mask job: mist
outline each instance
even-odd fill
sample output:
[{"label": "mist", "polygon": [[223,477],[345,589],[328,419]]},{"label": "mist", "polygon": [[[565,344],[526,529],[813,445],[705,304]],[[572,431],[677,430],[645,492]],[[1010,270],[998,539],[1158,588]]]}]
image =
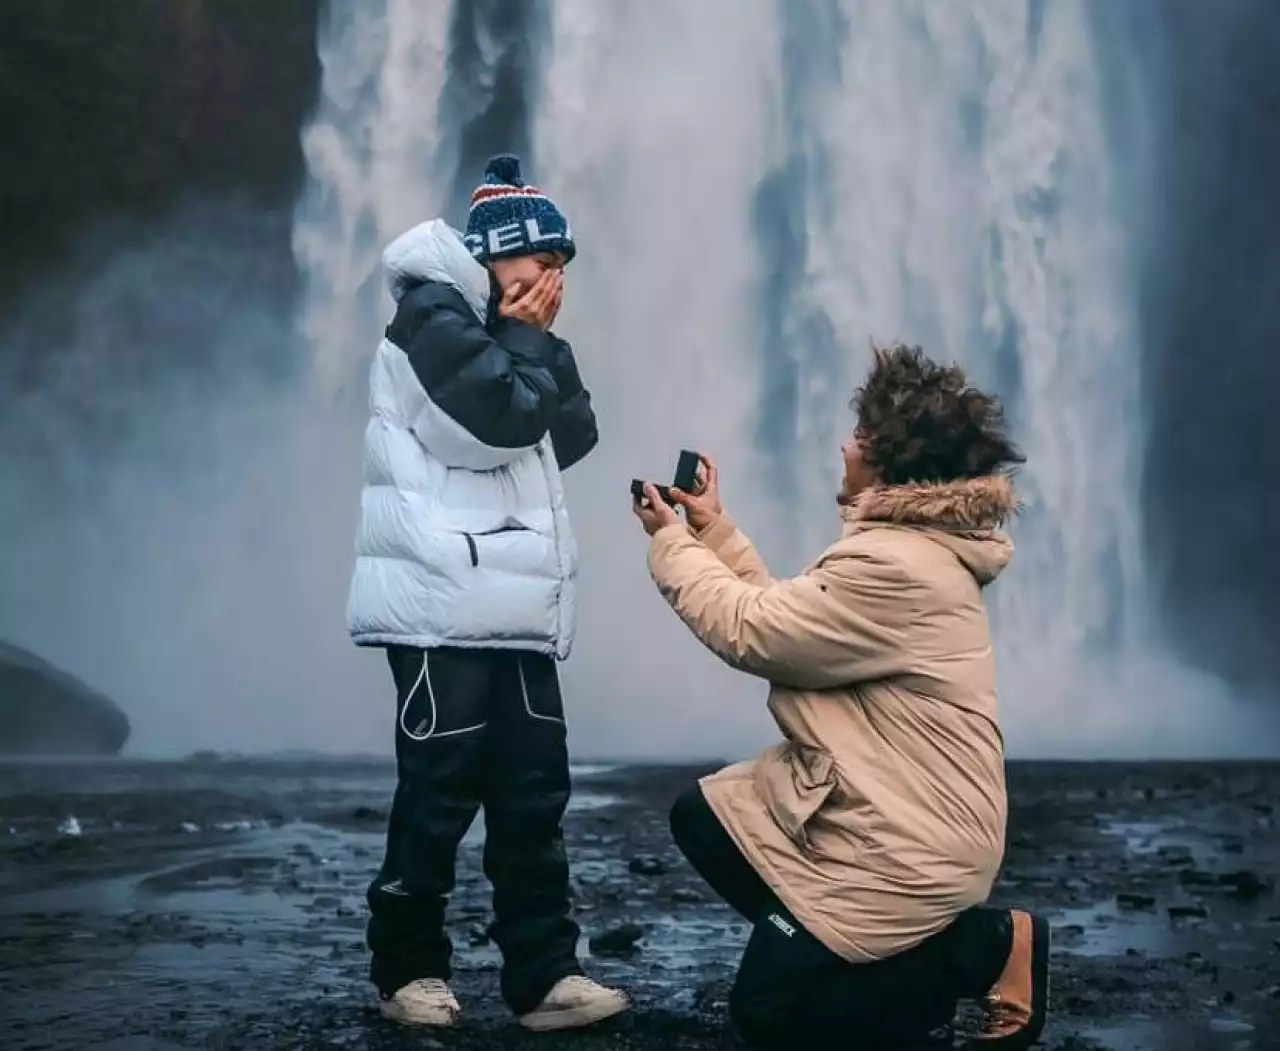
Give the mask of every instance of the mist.
[{"label": "mist", "polygon": [[[367,365],[390,310],[377,259],[384,244],[412,224],[441,213],[458,225],[488,154],[511,149],[568,213],[580,247],[557,331],[573,343],[600,419],[601,446],[564,477],[582,559],[577,643],[564,672],[572,751],[578,758],[735,757],[771,740],[763,685],[722,668],[671,615],[650,583],[626,488],[633,475],[666,478],[681,447],[704,448],[720,461],[726,504],[778,573],[796,572],[834,534],[839,442],[871,339],[918,341],[1003,393],[1029,458],[1014,564],[991,593],[1009,749],[1014,756],[1274,755],[1276,721],[1256,645],[1248,683],[1190,667],[1188,648],[1169,642],[1168,579],[1170,484],[1152,484],[1148,435],[1167,415],[1149,350],[1160,200],[1141,192],[1168,147],[1150,128],[1171,59],[1139,32],[1099,34],[1096,9],[1079,3],[885,6],[841,0],[640,3],[370,0],[331,0],[317,28],[318,104],[298,130],[307,180],[291,212],[220,192],[192,194],[143,222],[85,225],[68,260],[32,281],[0,327],[2,355],[0,635],[57,661],[118,700],[133,720],[132,754],[291,749],[389,752],[392,686],[381,653],[353,648],[343,624],[356,518]],[[297,281],[282,281],[270,241],[291,237]]]}]

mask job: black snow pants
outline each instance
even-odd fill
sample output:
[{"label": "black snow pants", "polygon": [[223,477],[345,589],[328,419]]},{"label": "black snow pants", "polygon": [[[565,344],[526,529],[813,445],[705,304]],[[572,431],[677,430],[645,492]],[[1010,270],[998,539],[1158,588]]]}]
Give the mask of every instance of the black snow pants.
[{"label": "black snow pants", "polygon": [[443,925],[446,901],[455,884],[455,859],[459,844],[483,806],[485,818],[484,870],[492,885],[495,920],[489,932],[503,954],[502,995],[517,1015],[534,1009],[560,978],[582,973],[575,951],[580,931],[572,918],[567,859],[560,825],[571,792],[565,724],[555,659],[530,652],[474,649],[389,647],[387,651],[397,691],[395,734],[398,780],[388,827],[385,859],[367,894],[371,914],[366,937],[372,954],[371,979],[385,997],[416,978],[450,978],[452,945]]},{"label": "black snow pants", "polygon": [[965,911],[947,930],[902,953],[871,963],[852,963],[833,954],[791,914],[744,857],[696,785],[679,796],[670,816],[674,840],[693,867],[730,906],[754,925],[730,998],[730,1019],[738,1044],[767,1051],[789,1051],[793,1048],[870,1051],[939,1051],[952,1046],[951,1029],[959,998],[977,998],[995,982],[1009,951],[1011,935],[1006,911],[981,907]]}]

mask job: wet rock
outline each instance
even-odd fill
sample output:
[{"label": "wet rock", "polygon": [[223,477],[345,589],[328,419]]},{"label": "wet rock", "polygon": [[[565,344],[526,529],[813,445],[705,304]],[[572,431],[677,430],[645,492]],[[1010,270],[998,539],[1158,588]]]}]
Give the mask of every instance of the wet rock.
[{"label": "wet rock", "polygon": [[130,735],[129,719],[115,703],[80,680],[28,650],[0,641],[0,754],[53,755],[114,755],[119,753]]},{"label": "wet rock", "polygon": [[467,935],[469,944],[474,947],[480,947],[489,943],[490,939],[489,933],[485,925],[481,924],[472,924],[468,929]]},{"label": "wet rock", "polygon": [[1245,901],[1251,901],[1273,892],[1273,885],[1270,880],[1250,870],[1240,870],[1235,872],[1225,874],[1219,877],[1219,882],[1232,896]]},{"label": "wet rock", "polygon": [[388,811],[367,805],[327,810],[317,815],[317,822],[329,828],[345,831],[379,831],[385,828],[388,820]]},{"label": "wet rock", "polygon": [[1160,847],[1157,851],[1157,857],[1165,864],[1172,866],[1190,866],[1194,864],[1194,857],[1188,848],[1181,846],[1171,846]]},{"label": "wet rock", "polygon": [[637,950],[637,944],[644,935],[644,929],[635,924],[623,924],[592,936],[589,940],[589,947],[593,954],[605,956],[614,956],[629,955]]},{"label": "wet rock", "polygon": [[660,858],[650,855],[639,855],[630,861],[628,867],[632,874],[648,876],[659,876],[668,872],[670,868],[667,863]]},{"label": "wet rock", "polygon": [[1225,873],[1213,873],[1195,869],[1186,869],[1179,873],[1179,882],[1191,889],[1207,891],[1212,890],[1222,891],[1240,900],[1252,901],[1273,891],[1273,885],[1270,880],[1251,870],[1241,870]]},{"label": "wet rock", "polygon": [[1154,908],[1156,901],[1155,895],[1133,892],[1121,892],[1116,894],[1116,900],[1118,907],[1126,909],[1145,910]]}]

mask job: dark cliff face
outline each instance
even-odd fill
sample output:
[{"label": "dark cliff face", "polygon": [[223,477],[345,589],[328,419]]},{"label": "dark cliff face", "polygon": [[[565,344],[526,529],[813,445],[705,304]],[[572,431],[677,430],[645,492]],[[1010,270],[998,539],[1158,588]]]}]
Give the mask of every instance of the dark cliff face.
[{"label": "dark cliff face", "polygon": [[0,754],[47,755],[115,755],[122,749],[130,734],[129,720],[116,704],[78,679],[27,650],[0,641]]},{"label": "dark cliff face", "polygon": [[[67,0],[10,0],[0,7],[0,119],[6,160],[0,173],[0,440],[56,479],[101,459],[111,446],[136,434],[138,411],[175,384],[215,385],[286,372],[296,351],[288,336],[297,281],[291,246],[293,201],[306,176],[299,130],[318,92],[320,70],[314,40],[320,0],[123,0],[99,5]],[[19,464],[0,469],[0,494],[9,489]]]},{"label": "dark cliff face", "polygon": [[[230,410],[288,374],[300,357],[292,316],[298,283],[291,245],[293,201],[306,176],[299,130],[317,95],[320,69],[315,44],[319,0],[4,0],[0,16],[0,450],[0,635],[38,650],[62,667],[95,667],[106,682],[135,683],[129,662],[149,661],[174,640],[145,637],[134,580],[142,569],[162,576],[167,536],[180,535],[220,498],[216,466],[255,441]],[[129,736],[129,722],[109,700],[47,667],[4,659],[0,651],[0,751],[115,752]],[[158,542],[140,567],[125,568],[134,535],[155,530]],[[179,561],[155,601],[186,603]],[[130,686],[127,704],[144,704]]]},{"label": "dark cliff face", "polygon": [[[0,117],[6,161],[0,168],[0,304],[75,250],[77,237],[92,223],[111,218],[138,220],[160,215],[186,198],[208,194],[236,194],[264,213],[287,212],[304,175],[298,128],[315,95],[319,73],[314,40],[319,0],[118,0],[88,4],[78,0],[7,0],[0,8]],[[288,228],[271,227],[265,248],[289,257]]]},{"label": "dark cliff face", "polygon": [[1163,47],[1149,56],[1157,139],[1144,299],[1144,376],[1150,416],[1144,494],[1148,553],[1160,587],[1161,607],[1180,652],[1242,687],[1280,698],[1280,562],[1276,524],[1280,519],[1280,443],[1276,403],[1280,396],[1280,221],[1280,5],[1270,0],[1224,0],[1210,4],[1166,4]]}]

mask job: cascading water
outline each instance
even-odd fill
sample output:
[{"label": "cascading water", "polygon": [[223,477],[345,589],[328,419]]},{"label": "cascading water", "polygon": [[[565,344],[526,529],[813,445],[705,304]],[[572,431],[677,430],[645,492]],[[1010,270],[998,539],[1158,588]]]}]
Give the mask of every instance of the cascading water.
[{"label": "cascading water", "polygon": [[[297,256],[311,283],[306,318],[320,394],[362,391],[368,356],[389,308],[376,265],[381,245],[410,225],[459,203],[485,152],[518,147],[530,157],[529,173],[566,207],[580,246],[558,329],[574,343],[601,420],[601,447],[565,478],[583,557],[579,639],[566,673],[575,749],[581,754],[741,754],[768,733],[759,689],[707,658],[653,594],[625,487],[633,475],[666,475],[682,445],[704,448],[722,460],[725,500],[780,571],[793,571],[831,536],[846,400],[869,360],[868,340],[919,342],[1005,393],[1028,463],[1015,564],[992,592],[1011,742],[1022,753],[1195,751],[1204,702],[1173,675],[1141,619],[1144,592],[1137,536],[1137,459],[1141,446],[1134,274],[1116,194],[1093,31],[1084,2],[913,0],[663,0],[424,4],[408,0],[333,0],[322,40],[324,99],[305,139],[312,179],[297,218]],[[352,396],[341,413],[356,444],[361,421]],[[499,31],[520,10],[530,26],[523,36]],[[1153,731],[1152,710],[1168,716],[1163,734]],[[354,471],[342,499],[356,503]],[[1170,705],[1175,678],[1185,699]]]},{"label": "cascading water", "polygon": [[[934,356],[961,361],[976,381],[1002,391],[1029,463],[1019,482],[1026,510],[1013,528],[1019,550],[1012,569],[991,591],[1009,740],[1023,754],[1201,754],[1208,740],[1252,751],[1247,712],[1227,709],[1221,685],[1176,663],[1151,627],[1139,540],[1139,475],[1143,433],[1137,310],[1139,275],[1131,245],[1141,218],[1123,212],[1134,193],[1122,181],[1143,179],[1141,110],[1104,97],[1103,57],[1088,3],[1027,0],[973,4],[860,0],[810,0],[780,4],[783,125],[773,166],[756,199],[758,251],[774,264],[764,273],[758,300],[765,393],[760,405],[758,443],[770,452],[768,478],[791,498],[788,537],[807,536],[807,551],[819,544],[832,483],[812,466],[830,458],[842,427],[835,391],[849,391],[868,362],[867,340],[921,342]],[[1127,144],[1125,169],[1112,156],[1109,130]]]},{"label": "cascading water", "polygon": [[[760,251],[783,265],[763,287],[764,363],[769,384],[760,442],[777,450],[771,471],[797,492],[796,513],[809,517],[829,497],[809,465],[831,456],[839,426],[832,391],[850,390],[867,361],[866,340],[921,342],[933,355],[963,362],[976,380],[1002,390],[1029,461],[1020,486],[1027,509],[1015,532],[1020,545],[1014,571],[991,591],[1008,696],[1037,696],[1041,704],[1010,704],[1015,741],[1031,738],[1025,719],[1034,707],[1038,731],[1064,711],[1059,690],[1079,688],[1083,667],[1136,644],[1131,614],[1140,595],[1135,460],[1141,438],[1133,271],[1124,259],[1123,223],[1114,202],[1098,70],[1083,4],[961,4],[810,1],[784,5],[784,110],[788,118],[777,168],[761,194]],[[802,280],[784,268],[804,266]]]},{"label": "cascading water", "polygon": [[383,245],[443,203],[444,188],[432,178],[438,145],[436,108],[444,82],[448,9],[441,3],[423,5],[410,0],[337,0],[328,4],[318,43],[322,69],[322,96],[315,116],[302,135],[310,181],[298,209],[294,241],[296,258],[309,286],[303,317],[305,332],[314,349],[315,380],[323,392],[344,388],[363,377],[359,369],[385,307],[379,265]]}]

